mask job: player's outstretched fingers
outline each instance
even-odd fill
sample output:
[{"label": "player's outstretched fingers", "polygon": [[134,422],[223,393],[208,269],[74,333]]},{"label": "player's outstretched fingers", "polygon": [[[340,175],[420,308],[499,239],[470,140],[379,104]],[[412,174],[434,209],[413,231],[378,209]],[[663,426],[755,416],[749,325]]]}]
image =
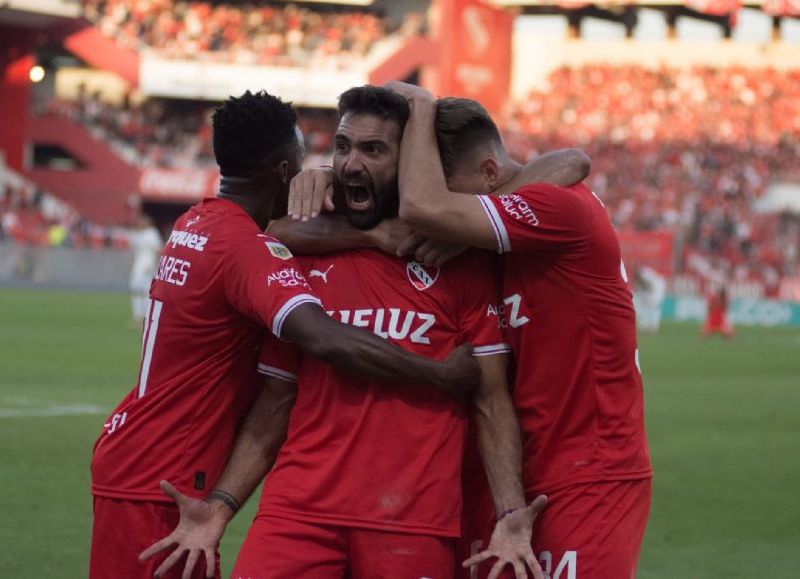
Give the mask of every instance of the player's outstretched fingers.
[{"label": "player's outstretched fingers", "polygon": [[546,495],[538,495],[532,502],[528,507],[532,509],[534,517],[538,515],[542,511],[546,505],[548,500]]},{"label": "player's outstretched fingers", "polygon": [[206,571],[206,578],[211,579],[215,576],[216,564],[216,560],[215,551],[212,549],[205,549]]},{"label": "player's outstretched fingers", "polygon": [[186,561],[182,575],[182,579],[191,579],[192,575],[200,554],[198,550],[194,549],[190,551]]},{"label": "player's outstretched fingers", "polygon": [[140,553],[138,557],[139,561],[143,562],[173,545],[178,542],[173,537],[173,533],[155,543]]},{"label": "player's outstretched fingers", "polygon": [[488,550],[484,550],[462,562],[462,567],[466,568],[478,565],[484,561],[485,561],[493,556]]},{"label": "player's outstretched fingers", "polygon": [[533,554],[534,553],[528,553],[526,557],[526,563],[534,578],[535,579],[544,579],[544,575],[540,565]]},{"label": "player's outstretched fingers", "polygon": [[185,496],[166,480],[162,480],[160,483],[160,487],[163,493],[171,499],[180,507],[185,501]]},{"label": "player's outstretched fingers", "polygon": [[162,563],[156,570],[154,573],[154,578],[159,579],[165,575],[181,558],[184,554],[185,550],[181,548],[176,548]]}]

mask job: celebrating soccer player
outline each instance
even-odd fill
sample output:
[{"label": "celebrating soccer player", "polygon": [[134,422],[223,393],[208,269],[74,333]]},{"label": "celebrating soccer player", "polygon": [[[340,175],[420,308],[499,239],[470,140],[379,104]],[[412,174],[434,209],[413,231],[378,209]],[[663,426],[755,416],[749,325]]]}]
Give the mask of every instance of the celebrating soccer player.
[{"label": "celebrating soccer player", "polygon": [[[459,535],[461,504],[461,467],[468,406],[465,400],[409,384],[393,386],[381,382],[359,380],[270,339],[262,350],[259,370],[270,378],[297,384],[297,399],[289,422],[288,437],[265,484],[258,514],[237,560],[233,577],[307,577],[452,577],[454,567],[455,538]],[[472,250],[438,269],[369,249],[300,259],[310,284],[336,319],[369,329],[411,351],[440,358],[457,344],[471,341],[483,375],[473,401],[478,438],[500,518],[490,550],[498,569],[509,563],[523,579],[526,565],[537,578],[542,576],[530,547],[531,525],[545,497],[526,507],[522,486],[519,430],[506,383],[507,346],[503,343],[496,310],[496,276],[491,254]],[[365,231],[398,214],[397,172],[400,137],[409,112],[405,98],[381,88],[359,87],[342,94],[339,105],[341,120],[335,139],[334,169],[344,188],[342,200],[348,222]],[[276,438],[244,435],[239,441],[217,487],[237,504],[251,494],[259,475],[266,475],[267,461],[246,458],[274,455]],[[177,544],[174,553],[212,549],[235,508],[222,517],[205,516],[201,503],[176,495],[186,516],[174,535],[147,551],[146,556]]]},{"label": "celebrating soccer player", "polygon": [[[214,114],[214,151],[223,176],[219,197],[205,200],[179,217],[162,253],[151,289],[144,329],[138,383],[112,413],[95,445],[91,471],[94,506],[90,577],[116,579],[153,576],[157,563],[138,564],[137,556],[148,545],[172,531],[179,518],[179,510],[159,489],[159,480],[168,478],[183,495],[206,498],[215,486],[229,454],[236,432],[251,406],[274,408],[271,389],[259,389],[254,370],[264,329],[302,349],[304,353],[353,372],[388,380],[420,385],[428,383],[451,391],[477,383],[478,369],[466,348],[460,348],[443,362],[422,357],[378,337],[371,332],[336,322],[326,314],[287,247],[262,232],[278,204],[285,208],[290,179],[298,172],[303,152],[293,108],[271,95],[249,93],[226,101]],[[220,492],[209,495],[208,508],[224,510],[235,504],[227,494]],[[213,549],[205,552],[207,576],[218,575]],[[450,342],[434,352],[441,361]],[[432,395],[433,387],[418,387],[424,396]]]},{"label": "celebrating soccer player", "polygon": [[[422,233],[458,243],[495,250],[503,255],[503,306],[516,362],[514,399],[523,432],[525,486],[529,498],[545,492],[550,501],[534,527],[534,548],[548,575],[601,579],[634,576],[649,509],[651,469],[644,425],[642,380],[638,364],[634,311],[618,241],[601,200],[582,184],[564,188],[520,179],[520,167],[507,155],[494,122],[476,102],[463,99],[436,100],[421,88],[394,82],[391,88],[408,97],[412,113],[405,129],[400,156],[400,216]],[[468,197],[452,191],[480,194]]]}]

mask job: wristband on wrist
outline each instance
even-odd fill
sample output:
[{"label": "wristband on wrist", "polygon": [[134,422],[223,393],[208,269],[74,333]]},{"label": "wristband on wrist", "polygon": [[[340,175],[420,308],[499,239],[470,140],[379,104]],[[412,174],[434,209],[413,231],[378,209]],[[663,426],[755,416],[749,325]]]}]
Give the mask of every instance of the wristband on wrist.
[{"label": "wristband on wrist", "polygon": [[520,509],[508,509],[501,514],[496,518],[496,522],[500,522],[502,519]]},{"label": "wristband on wrist", "polygon": [[222,490],[214,489],[209,494],[205,501],[213,499],[218,500],[224,504],[235,514],[239,510],[241,506],[234,496]]}]

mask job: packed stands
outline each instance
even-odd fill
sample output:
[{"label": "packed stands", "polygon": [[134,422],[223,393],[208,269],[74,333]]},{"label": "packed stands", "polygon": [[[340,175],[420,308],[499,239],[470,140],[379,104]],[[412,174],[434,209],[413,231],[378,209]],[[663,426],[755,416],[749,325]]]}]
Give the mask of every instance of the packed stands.
[{"label": "packed stands", "polygon": [[[282,66],[342,68],[365,56],[375,43],[391,33],[386,20],[369,11],[318,10],[289,4],[221,4],[206,2],[187,2],[172,0],[84,0],[84,15],[107,36],[115,38],[119,43],[135,51],[151,49],[168,58]],[[395,32],[405,35],[415,34],[422,29],[423,19],[418,15],[410,15]]]},{"label": "packed stands", "polygon": [[31,184],[19,185],[5,183],[0,185],[0,241],[9,239],[21,245],[55,247],[80,247],[124,249],[128,247],[128,232],[122,228],[96,225],[82,218],[75,209],[52,196],[43,192]]},{"label": "packed stands", "polygon": [[[86,125],[97,137],[110,144],[116,152],[129,162],[142,167],[174,168],[178,169],[217,168],[213,155],[211,119],[216,105],[202,102],[152,98],[138,103],[126,98],[121,104],[109,103],[100,93],[89,93],[81,89],[77,100],[52,100],[43,113],[62,115]],[[298,123],[304,135],[309,163],[322,164],[328,161],[332,147],[332,134],[336,125],[335,112],[323,109],[300,110]]]},{"label": "packed stands", "polygon": [[754,281],[764,286],[767,295],[775,294],[781,275],[797,272],[797,249],[800,239],[797,221],[785,216],[756,214],[752,207],[770,181],[778,179],[800,182],[800,80],[800,72],[735,68],[731,69],[649,70],[633,66],[592,65],[576,69],[559,69],[550,76],[548,90],[532,92],[527,100],[511,108],[506,124],[507,143],[517,157],[526,158],[540,151],[573,144],[584,148],[594,160],[590,184],[607,205],[616,226],[622,230],[674,230],[682,244],[681,269],[721,280]]}]

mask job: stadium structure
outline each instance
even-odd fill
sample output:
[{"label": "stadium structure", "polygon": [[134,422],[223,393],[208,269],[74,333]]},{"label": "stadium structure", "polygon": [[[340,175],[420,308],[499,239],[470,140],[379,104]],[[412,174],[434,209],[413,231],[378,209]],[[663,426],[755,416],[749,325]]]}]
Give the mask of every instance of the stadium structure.
[{"label": "stadium structure", "polygon": [[589,182],[609,209],[620,236],[629,270],[648,264],[671,280],[665,315],[677,319],[702,319],[706,293],[727,286],[736,323],[768,325],[800,324],[800,219],[800,3],[796,0],[665,0],[585,2],[581,0],[442,0],[290,2],[202,2],[170,0],[10,0],[0,3],[0,173],[2,224],[0,231],[0,282],[124,286],[129,227],[145,212],[164,230],[190,204],[215,193],[218,179],[210,144],[209,112],[225,97],[263,88],[298,106],[310,165],[325,163],[330,154],[337,96],[351,86],[400,79],[420,84],[438,94],[479,99],[498,120],[509,148],[521,160],[555,147],[580,146],[594,159]]}]

